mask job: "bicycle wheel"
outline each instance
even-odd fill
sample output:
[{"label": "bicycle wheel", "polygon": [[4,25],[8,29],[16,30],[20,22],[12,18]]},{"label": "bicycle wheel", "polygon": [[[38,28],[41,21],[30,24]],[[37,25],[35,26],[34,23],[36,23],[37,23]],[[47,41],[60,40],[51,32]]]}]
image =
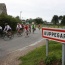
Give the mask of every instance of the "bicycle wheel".
[{"label": "bicycle wheel", "polygon": [[9,36],[11,40],[12,39],[14,38],[14,34],[13,33]]},{"label": "bicycle wheel", "polygon": [[6,35],[4,35],[3,38],[5,41],[9,40],[9,37]]},{"label": "bicycle wheel", "polygon": [[32,32],[33,30],[33,34],[35,30],[33,28]]},{"label": "bicycle wheel", "polygon": [[4,40],[7,41],[13,39],[14,35],[13,34],[9,35],[8,34],[4,34],[3,37]]},{"label": "bicycle wheel", "polygon": [[17,34],[18,37],[21,37],[22,35],[21,31],[20,33],[19,31]]}]

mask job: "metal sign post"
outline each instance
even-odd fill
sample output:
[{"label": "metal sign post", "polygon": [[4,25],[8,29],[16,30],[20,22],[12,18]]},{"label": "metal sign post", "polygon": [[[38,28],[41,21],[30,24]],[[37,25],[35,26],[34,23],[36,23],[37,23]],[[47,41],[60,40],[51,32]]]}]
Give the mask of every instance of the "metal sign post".
[{"label": "metal sign post", "polygon": [[48,41],[50,40],[46,39],[46,56],[48,56],[48,49],[49,45]]},{"label": "metal sign post", "polygon": [[65,65],[65,44],[63,42],[62,47],[62,65]]}]

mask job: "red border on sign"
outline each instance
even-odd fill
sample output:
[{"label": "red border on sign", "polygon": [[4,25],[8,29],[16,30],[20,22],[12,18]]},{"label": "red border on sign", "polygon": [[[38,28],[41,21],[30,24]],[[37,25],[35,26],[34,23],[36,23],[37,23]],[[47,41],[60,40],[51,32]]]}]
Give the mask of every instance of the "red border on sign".
[{"label": "red border on sign", "polygon": [[42,28],[42,37],[45,38],[52,40],[54,40],[60,42],[65,43],[65,40],[58,39],[56,38],[48,37],[43,35],[43,31],[45,30],[49,31],[47,30],[52,31],[61,32],[65,32],[65,30],[63,29],[51,28]]}]

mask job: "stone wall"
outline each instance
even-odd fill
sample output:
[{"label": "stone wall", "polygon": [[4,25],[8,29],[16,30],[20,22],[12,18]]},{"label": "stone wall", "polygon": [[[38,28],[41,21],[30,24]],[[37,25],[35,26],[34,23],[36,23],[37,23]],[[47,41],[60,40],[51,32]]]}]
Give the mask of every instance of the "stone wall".
[{"label": "stone wall", "polygon": [[7,14],[7,12],[6,5],[4,3],[0,3],[0,15],[2,13]]}]

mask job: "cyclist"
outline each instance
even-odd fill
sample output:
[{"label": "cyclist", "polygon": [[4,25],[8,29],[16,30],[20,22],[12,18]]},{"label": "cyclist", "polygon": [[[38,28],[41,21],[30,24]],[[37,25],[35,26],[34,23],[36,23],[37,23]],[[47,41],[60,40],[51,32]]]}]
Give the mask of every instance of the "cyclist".
[{"label": "cyclist", "polygon": [[31,33],[31,24],[27,25],[29,26],[29,33]]},{"label": "cyclist", "polygon": [[28,35],[28,30],[29,32],[28,24],[25,24],[25,28],[26,38]]},{"label": "cyclist", "polygon": [[17,23],[16,29],[18,34],[20,34],[21,36],[22,31],[22,27],[20,23]]},{"label": "cyclist", "polygon": [[36,24],[32,23],[32,28],[33,34],[36,29],[35,25]]},{"label": "cyclist", "polygon": [[2,26],[0,26],[0,35],[2,38],[3,31],[2,30]]},{"label": "cyclist", "polygon": [[21,26],[23,27],[21,29],[23,34],[24,30],[24,26],[22,22]]},{"label": "cyclist", "polygon": [[8,35],[12,35],[11,34],[12,29],[9,24],[8,26],[8,23],[5,23],[4,32],[8,34]]},{"label": "cyclist", "polygon": [[40,25],[39,23],[38,28],[40,31]]}]

